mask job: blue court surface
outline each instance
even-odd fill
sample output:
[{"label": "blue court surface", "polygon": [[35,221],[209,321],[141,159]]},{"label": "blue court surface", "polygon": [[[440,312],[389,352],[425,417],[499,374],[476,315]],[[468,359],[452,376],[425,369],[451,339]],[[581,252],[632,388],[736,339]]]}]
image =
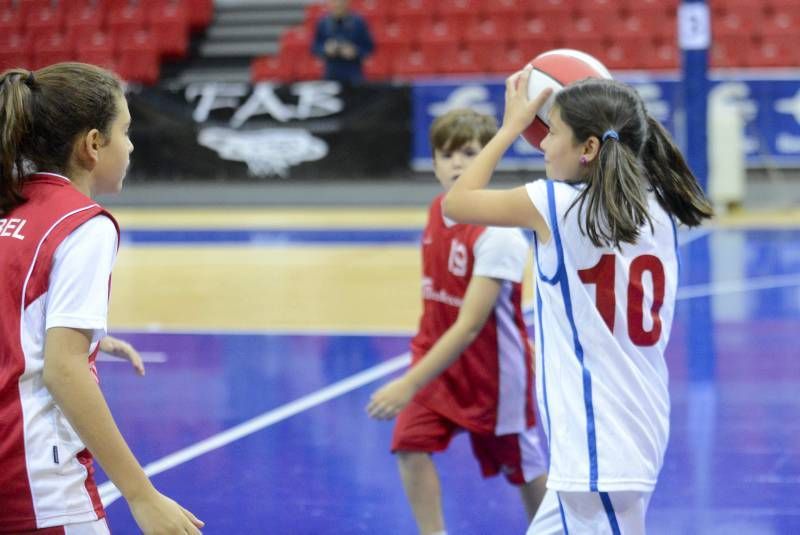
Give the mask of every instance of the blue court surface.
[{"label": "blue court surface", "polygon": [[[372,391],[407,364],[407,347],[411,334],[373,335],[305,332],[138,332],[123,330],[114,333],[133,342],[147,358],[148,374],[140,379],[124,363],[100,362],[101,384],[122,432],[159,489],[205,520],[208,534],[412,534],[417,532],[389,447],[392,424],[367,419],[364,408]],[[796,229],[752,230],[716,229],[683,234],[680,298],[668,353],[672,400],[671,435],[665,463],[648,514],[649,534],[796,534],[800,532],[800,234]],[[450,534],[522,534],[527,524],[516,490],[501,479],[482,480],[465,436],[460,436],[448,452],[436,457],[442,480],[444,509]],[[271,246],[270,236],[252,239],[237,231],[223,237],[142,232],[129,234],[124,248],[152,242],[237,240],[255,247]],[[127,507],[110,486],[102,484],[112,533],[138,533]],[[413,243],[419,234],[407,229],[356,233],[344,240],[366,245],[383,241]],[[284,234],[275,240],[301,245],[305,239],[337,246],[334,233],[321,231],[306,236]],[[98,483],[107,480],[98,469]]]}]

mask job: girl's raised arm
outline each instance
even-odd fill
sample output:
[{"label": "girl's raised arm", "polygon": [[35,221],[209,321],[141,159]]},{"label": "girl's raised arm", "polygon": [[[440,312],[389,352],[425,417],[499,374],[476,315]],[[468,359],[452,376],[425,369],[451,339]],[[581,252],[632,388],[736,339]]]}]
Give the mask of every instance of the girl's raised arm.
[{"label": "girl's raised arm", "polygon": [[531,67],[529,66],[507,79],[505,96],[506,106],[502,125],[496,134],[459,178],[445,197],[443,206],[445,215],[459,222],[486,225],[530,228],[549,237],[549,229],[542,216],[530,200],[525,187],[519,187],[508,190],[487,190],[486,188],[499,161],[510,146],[532,121],[537,112],[549,97],[552,91],[547,89],[529,101],[526,94]]}]

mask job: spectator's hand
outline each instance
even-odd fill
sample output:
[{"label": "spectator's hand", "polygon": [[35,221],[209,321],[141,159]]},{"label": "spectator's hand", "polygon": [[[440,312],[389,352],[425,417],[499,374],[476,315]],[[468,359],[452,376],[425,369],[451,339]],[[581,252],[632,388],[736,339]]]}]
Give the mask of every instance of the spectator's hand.
[{"label": "spectator's hand", "polygon": [[356,47],[351,43],[345,42],[340,45],[339,52],[341,56],[345,59],[350,60],[356,58],[358,52]]},{"label": "spectator's hand", "polygon": [[416,388],[404,376],[387,384],[375,392],[372,396],[367,408],[367,412],[370,417],[377,419],[392,419],[408,404],[416,392]]},{"label": "spectator's hand", "polygon": [[338,55],[340,46],[337,40],[333,39],[328,39],[324,45],[324,51],[327,56],[331,57],[335,57]]},{"label": "spectator's hand", "polygon": [[99,350],[105,353],[123,359],[128,360],[139,375],[143,376],[145,373],[144,365],[141,357],[137,350],[129,343],[111,336],[106,336],[99,341]]}]

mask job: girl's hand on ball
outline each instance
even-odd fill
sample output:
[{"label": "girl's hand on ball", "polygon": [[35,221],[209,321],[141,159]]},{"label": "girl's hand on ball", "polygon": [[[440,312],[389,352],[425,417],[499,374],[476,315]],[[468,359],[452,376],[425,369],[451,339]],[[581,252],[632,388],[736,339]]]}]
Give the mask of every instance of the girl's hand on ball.
[{"label": "girl's hand on ball", "polygon": [[552,93],[552,88],[546,88],[532,100],[527,99],[527,90],[532,67],[529,65],[506,79],[505,110],[501,128],[509,131],[515,136],[520,135],[533,121],[538,111],[547,100]]}]

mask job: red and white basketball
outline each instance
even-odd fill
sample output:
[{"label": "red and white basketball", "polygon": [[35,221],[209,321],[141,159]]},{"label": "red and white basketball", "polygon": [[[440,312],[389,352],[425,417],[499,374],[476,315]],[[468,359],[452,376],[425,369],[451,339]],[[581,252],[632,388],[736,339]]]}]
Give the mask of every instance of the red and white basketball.
[{"label": "red and white basketball", "polygon": [[580,51],[569,49],[557,49],[542,53],[529,62],[533,67],[528,84],[527,93],[529,99],[533,99],[544,89],[550,87],[554,89],[553,93],[537,114],[537,116],[528,128],[521,135],[534,147],[541,150],[540,144],[549,131],[548,115],[554,103],[556,92],[571,83],[588,78],[599,78],[612,79],[611,75],[605,66],[593,56]]}]

